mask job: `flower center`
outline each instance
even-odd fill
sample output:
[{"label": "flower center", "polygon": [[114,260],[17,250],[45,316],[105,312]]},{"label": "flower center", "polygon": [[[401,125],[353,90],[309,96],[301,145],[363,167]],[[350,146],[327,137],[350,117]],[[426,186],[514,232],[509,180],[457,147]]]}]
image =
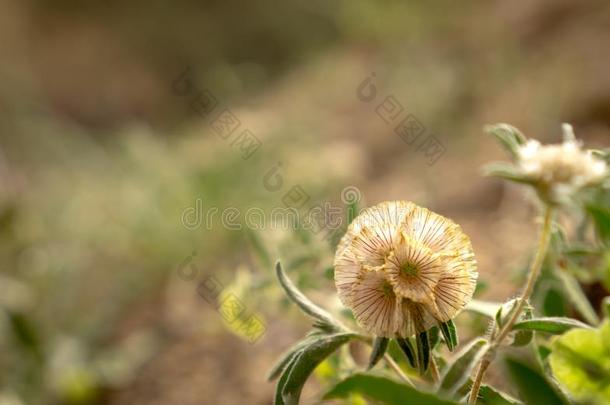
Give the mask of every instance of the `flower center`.
[{"label": "flower center", "polygon": [[409,276],[418,276],[420,271],[419,272],[419,268],[415,265],[411,263],[405,263],[400,266],[400,272],[402,275]]},{"label": "flower center", "polygon": [[395,295],[392,285],[388,281],[384,282],[382,289],[383,293],[386,297],[394,297]]}]

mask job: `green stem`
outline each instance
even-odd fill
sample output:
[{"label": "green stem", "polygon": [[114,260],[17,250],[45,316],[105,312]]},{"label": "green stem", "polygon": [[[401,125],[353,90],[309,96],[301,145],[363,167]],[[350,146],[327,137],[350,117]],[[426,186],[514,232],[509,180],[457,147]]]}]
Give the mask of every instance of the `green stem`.
[{"label": "green stem", "polygon": [[496,350],[511,331],[513,326],[520,316],[533,291],[536,282],[540,274],[549,246],[551,236],[553,217],[553,208],[549,205],[545,205],[544,212],[544,217],[537,248],[536,254],[530,268],[528,277],[525,287],[514,308],[509,319],[506,321],[492,341],[488,349],[488,355],[483,358],[480,363],[475,376],[470,394],[468,403],[472,405],[476,403],[481,385],[486,371],[491,362]]}]

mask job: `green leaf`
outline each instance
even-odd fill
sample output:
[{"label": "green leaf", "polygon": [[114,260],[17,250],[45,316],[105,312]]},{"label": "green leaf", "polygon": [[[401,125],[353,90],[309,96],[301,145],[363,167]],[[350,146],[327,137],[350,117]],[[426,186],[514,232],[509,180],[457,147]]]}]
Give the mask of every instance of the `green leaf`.
[{"label": "green leaf", "polygon": [[486,132],[496,137],[505,149],[510,153],[513,158],[518,158],[518,150],[520,146],[526,143],[527,139],[518,129],[510,125],[503,123],[493,125],[489,125],[484,128]]},{"label": "green leaf", "polygon": [[296,303],[303,312],[315,320],[314,326],[325,331],[330,333],[335,332],[345,331],[345,328],[326,311],[315,304],[311,301],[291,282],[282,269],[280,262],[277,262],[276,267],[276,271],[279,281],[289,298]]},{"label": "green leaf", "polygon": [[591,256],[596,256],[601,254],[602,250],[596,247],[588,245],[589,244],[579,243],[576,242],[566,246],[563,249],[563,254],[572,258],[579,258]]},{"label": "green leaf", "polygon": [[346,399],[352,394],[360,394],[373,401],[388,405],[402,405],[406,404],[429,405],[448,405],[456,403],[447,400],[441,399],[431,394],[418,391],[414,388],[408,386],[383,377],[367,374],[357,373],[340,382],[324,395],[323,399]]},{"label": "green leaf", "polygon": [[431,327],[428,331],[428,335],[430,344],[430,350],[434,350],[441,340],[440,338],[440,334],[439,327],[433,326],[435,327]]},{"label": "green leaf", "polygon": [[[341,333],[332,335],[322,336],[300,350],[296,354],[285,368],[279,381],[277,389],[281,390],[281,397],[284,403],[288,405],[298,404],[302,389],[307,379],[319,364],[343,344],[358,336],[353,333]],[[286,378],[283,377],[287,374]]]},{"label": "green leaf", "polygon": [[537,345],[537,349],[538,353],[539,356],[542,361],[546,360],[551,353],[551,351],[549,347],[542,345]]},{"label": "green leaf", "polygon": [[476,404],[483,405],[522,405],[523,403],[517,399],[512,397],[505,393],[487,385],[482,385],[479,392],[479,399]]},{"label": "green leaf", "polygon": [[527,330],[550,333],[553,334],[561,334],[573,328],[592,328],[588,325],[575,319],[563,317],[544,317],[540,318],[535,318],[518,322],[513,327],[514,330]]},{"label": "green leaf", "polygon": [[449,320],[450,321],[444,322],[439,324],[439,326],[444,338],[444,340],[449,350],[452,351],[456,348],[458,344],[458,340],[456,327],[453,321]]},{"label": "green leaf", "polygon": [[516,333],[512,342],[511,345],[516,347],[520,347],[528,345],[532,340],[533,338],[533,332],[528,330],[523,330]]},{"label": "green leaf", "polygon": [[529,184],[533,184],[534,182],[531,178],[527,176],[522,173],[514,166],[510,164],[502,162],[496,162],[487,164],[483,168],[483,175],[491,177],[496,177],[512,181],[519,183]]},{"label": "green leaf", "polygon": [[478,338],[465,347],[461,352],[457,353],[453,362],[448,368],[446,372],[443,376],[440,384],[439,391],[451,395],[464,385],[468,380],[474,368],[481,358],[485,353],[487,346],[487,341],[482,338]]},{"label": "green leaf", "polygon": [[494,324],[497,329],[499,329],[502,327],[504,318],[505,318],[503,315],[504,306],[501,306],[495,315],[494,320],[495,324]]},{"label": "green leaf", "polygon": [[[513,315],[516,310],[519,299],[515,298],[504,303],[498,310],[495,316],[494,336]],[[523,346],[529,344],[533,337],[533,332],[528,330],[519,330],[509,335],[509,340],[506,344],[513,346]],[[522,313],[518,316],[518,320],[526,320],[532,318],[532,309],[526,301]]]},{"label": "green leaf", "polygon": [[503,304],[495,302],[490,302],[474,299],[465,307],[465,310],[483,315],[493,319],[499,309]]},{"label": "green leaf", "polygon": [[606,207],[595,205],[588,205],[586,208],[588,213],[592,218],[595,224],[598,237],[599,237],[600,241],[606,245],[610,246],[610,210]]},{"label": "green leaf", "polygon": [[373,343],[373,346],[369,361],[368,368],[369,370],[374,367],[377,363],[384,355],[388,347],[389,339],[384,337],[376,337]]},{"label": "green leaf", "polygon": [[555,272],[562,283],[566,294],[576,309],[590,325],[595,325],[599,324],[600,320],[588,299],[577,280],[571,274],[560,269]]},{"label": "green leaf", "polygon": [[416,368],[417,366],[417,362],[416,353],[410,338],[397,338],[396,340],[399,346],[402,350],[406,357],[411,367]]},{"label": "green leaf", "polygon": [[546,379],[537,371],[529,366],[522,363],[515,359],[507,358],[505,362],[510,377],[517,387],[523,401],[527,404],[562,405],[567,403],[560,396]]},{"label": "green leaf", "polygon": [[280,360],[275,364],[269,372],[267,378],[268,381],[272,381],[277,378],[288,365],[293,358],[305,347],[311,344],[316,340],[319,339],[319,336],[313,336],[302,340],[297,343],[280,356]]},{"label": "green leaf", "polygon": [[553,375],[560,384],[567,389],[574,398],[582,402],[605,404],[610,403],[610,374],[608,370],[610,362],[610,321],[605,321],[599,329],[574,329],[555,339],[552,344],[552,351],[548,359]]},{"label": "green leaf", "polygon": [[[533,338],[533,331],[526,329],[524,330],[518,330],[515,334],[513,340],[512,345],[517,347],[524,346],[530,343]],[[532,319],[532,311],[530,307],[526,306],[520,318],[521,321],[526,321]]]},{"label": "green leaf", "polygon": [[568,315],[568,304],[566,299],[562,293],[556,288],[548,284],[544,284],[546,288],[545,288],[541,294],[543,297],[543,302],[541,310],[544,316],[564,316]]},{"label": "green leaf", "polygon": [[430,357],[430,349],[428,333],[425,331],[417,335],[416,339],[416,343],[418,356],[418,363],[420,374],[424,374],[427,369],[429,365]]},{"label": "green leaf", "polygon": [[506,302],[500,307],[495,315],[495,322],[497,327],[500,328],[503,326],[505,321],[509,319],[516,307],[518,300],[517,298],[510,300]]},{"label": "green leaf", "polygon": [[277,384],[274,399],[274,405],[285,405],[285,402],[282,396],[282,391],[285,386],[289,376],[290,372],[297,361],[302,354],[302,352],[298,352],[291,356],[289,361],[286,365],[285,370],[282,374]]}]

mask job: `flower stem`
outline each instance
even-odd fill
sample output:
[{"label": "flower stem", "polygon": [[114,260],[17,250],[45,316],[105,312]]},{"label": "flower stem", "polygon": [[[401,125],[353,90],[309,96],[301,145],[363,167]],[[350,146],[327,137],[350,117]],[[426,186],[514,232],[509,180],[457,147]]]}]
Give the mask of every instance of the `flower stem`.
[{"label": "flower stem", "polygon": [[440,373],[438,368],[437,363],[434,357],[431,352],[430,360],[430,364],[429,365],[432,378],[435,384],[440,382]]},{"label": "flower stem", "polygon": [[399,366],[393,359],[389,354],[385,353],[384,355],[384,359],[388,364],[400,377],[403,380],[409,385],[412,387],[414,387],[413,383],[405,373],[401,370]]},{"label": "flower stem", "polygon": [[533,291],[536,282],[539,276],[545,258],[547,253],[551,235],[553,216],[553,208],[549,205],[545,203],[544,212],[544,217],[537,248],[536,254],[530,268],[525,287],[514,308],[509,319],[503,325],[493,339],[489,346],[487,354],[481,361],[477,370],[470,393],[468,404],[472,405],[476,403],[483,378],[492,360],[496,350],[511,331],[513,326],[520,316],[525,306]]}]

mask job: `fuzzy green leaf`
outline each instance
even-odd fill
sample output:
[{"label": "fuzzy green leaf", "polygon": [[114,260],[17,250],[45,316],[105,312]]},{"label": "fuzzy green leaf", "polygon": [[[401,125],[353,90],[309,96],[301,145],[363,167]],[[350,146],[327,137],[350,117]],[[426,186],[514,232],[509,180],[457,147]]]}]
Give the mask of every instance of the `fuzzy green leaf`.
[{"label": "fuzzy green leaf", "polygon": [[441,341],[439,327],[435,326],[431,327],[428,331],[429,340],[430,344],[430,350],[434,350],[440,342]]},{"label": "fuzzy green leaf", "polygon": [[289,405],[294,405],[298,403],[302,389],[307,379],[318,365],[325,359],[342,345],[358,336],[353,333],[339,333],[339,334],[320,336],[321,337],[300,350],[296,354],[284,369],[276,390],[281,390],[281,398],[284,404]]},{"label": "fuzzy green leaf", "polygon": [[513,312],[516,308],[516,306],[518,299],[514,298],[506,302],[500,307],[495,315],[495,322],[497,327],[502,327],[505,321],[509,319]]},{"label": "fuzzy green leaf", "polygon": [[373,346],[368,365],[369,370],[375,366],[385,353],[388,347],[389,339],[384,337],[376,337],[373,343]]},{"label": "fuzzy green leaf", "polygon": [[319,336],[313,336],[302,340],[297,343],[281,355],[280,359],[272,368],[269,372],[267,378],[268,381],[272,381],[276,379],[287,367],[291,360],[298,355],[301,350],[305,347],[311,344],[316,340],[319,339]]},{"label": "fuzzy green leaf", "polygon": [[483,175],[491,177],[496,177],[512,181],[519,183],[529,184],[533,184],[534,181],[529,177],[523,174],[519,169],[512,165],[504,162],[494,162],[488,164],[483,167]]},{"label": "fuzzy green leaf", "polygon": [[526,143],[527,139],[518,129],[510,125],[503,123],[492,125],[485,126],[485,131],[497,138],[502,145],[511,155],[514,159],[518,157],[518,150],[520,146]]},{"label": "fuzzy green leaf", "polygon": [[290,371],[296,362],[302,354],[300,351],[295,353],[290,358],[286,365],[285,370],[281,375],[276,386],[273,405],[284,405],[286,404],[282,396],[282,392],[285,385],[289,377]]},{"label": "fuzzy green leaf", "polygon": [[417,361],[416,352],[410,339],[411,338],[397,338],[396,340],[399,346],[402,350],[406,357],[411,367],[416,368],[417,366]]},{"label": "fuzzy green leaf", "polygon": [[506,361],[506,366],[510,377],[517,387],[523,401],[528,404],[563,405],[567,403],[547,380],[539,372],[527,365],[515,359],[508,358]]},{"label": "fuzzy green leaf", "polygon": [[417,335],[416,339],[416,343],[418,356],[418,363],[420,374],[424,374],[428,368],[430,359],[430,349],[428,333],[425,331]]},{"label": "fuzzy green leaf", "polygon": [[301,310],[316,321],[314,325],[318,328],[330,333],[335,332],[345,331],[345,328],[326,311],[315,304],[304,295],[292,282],[286,275],[281,266],[280,262],[277,262],[276,267],[276,273],[280,283],[284,289],[289,298],[298,305]]},{"label": "fuzzy green leaf", "polygon": [[487,385],[482,385],[479,392],[479,399],[476,404],[485,405],[521,405],[524,403],[517,399],[510,396],[510,395],[496,389]]},{"label": "fuzzy green leaf", "polygon": [[414,388],[408,386],[383,377],[367,374],[357,373],[340,382],[324,395],[323,399],[346,399],[352,394],[360,394],[371,400],[382,404],[391,405],[415,404],[422,405],[450,405],[455,403],[447,400],[441,399],[431,394],[418,391]]},{"label": "fuzzy green leaf", "polygon": [[441,392],[451,395],[464,385],[468,380],[474,368],[484,354],[487,346],[487,341],[482,338],[478,338],[465,347],[462,351],[456,354],[455,359],[444,374],[442,378],[439,390]]},{"label": "fuzzy green leaf", "polygon": [[553,334],[561,334],[573,328],[590,328],[590,326],[582,322],[575,319],[562,317],[543,317],[541,318],[534,318],[517,322],[513,327],[514,330],[527,330],[550,333]]},{"label": "fuzzy green leaf", "polygon": [[569,304],[564,294],[554,285],[550,283],[543,283],[541,285],[541,291],[540,295],[543,301],[541,306],[539,309],[544,316],[568,316]]},{"label": "fuzzy green leaf", "polygon": [[453,321],[449,319],[449,321],[438,324],[443,336],[445,343],[450,351],[453,351],[457,346],[459,342],[458,341],[457,330],[455,325]]},{"label": "fuzzy green leaf", "polygon": [[[495,316],[495,325],[494,325],[496,332],[503,327],[503,326],[512,316],[517,307],[518,299],[515,298],[504,303],[498,310]],[[524,346],[530,343],[533,337],[533,332],[529,330],[517,330],[510,335],[507,344],[513,346]],[[530,306],[526,303],[521,314],[519,316],[518,320],[522,321],[527,320],[532,318],[532,311]]]},{"label": "fuzzy green leaf", "polygon": [[469,302],[465,308],[465,310],[489,317],[490,318],[494,318],[498,310],[501,308],[502,304],[497,302],[490,302],[474,299]]},{"label": "fuzzy green leaf", "polygon": [[[522,330],[518,330],[515,334],[513,339],[512,346],[518,346],[516,347],[524,346],[528,344],[532,341],[533,337],[533,331],[527,329]],[[532,319],[532,312],[531,308],[526,306],[520,318],[521,321],[526,321]]]},{"label": "fuzzy green leaf", "polygon": [[556,273],[563,285],[566,294],[576,309],[589,324],[595,325],[600,322],[598,315],[592,307],[591,304],[586,295],[583,291],[580,285],[573,275],[564,270],[558,270]]},{"label": "fuzzy green leaf", "polygon": [[567,332],[553,341],[552,346],[552,351],[548,358],[553,375],[576,399],[585,403],[605,404],[610,403],[610,374],[609,370],[610,360],[610,321],[606,321],[597,329],[574,329]]}]

